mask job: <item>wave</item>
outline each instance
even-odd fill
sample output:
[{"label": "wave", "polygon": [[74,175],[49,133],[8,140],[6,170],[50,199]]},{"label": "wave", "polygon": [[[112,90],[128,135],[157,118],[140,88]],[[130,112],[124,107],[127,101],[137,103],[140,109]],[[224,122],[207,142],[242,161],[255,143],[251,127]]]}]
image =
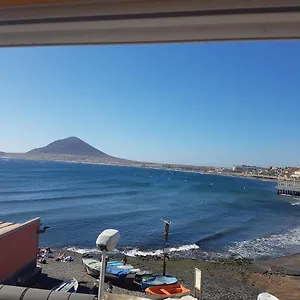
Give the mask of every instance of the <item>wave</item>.
[{"label": "wave", "polygon": [[[162,256],[163,252],[163,249],[154,250],[150,251],[144,251],[140,250],[137,248],[132,248],[134,249],[130,249],[119,251],[120,252],[125,255],[133,257],[140,256]],[[182,252],[199,249],[199,248],[200,247],[195,244],[191,244],[189,245],[184,245],[177,247],[167,248],[165,249],[167,253]]]},{"label": "wave", "polygon": [[[226,259],[239,258],[241,257],[251,259],[261,259],[272,258],[296,253],[300,251],[300,226],[284,233],[276,234],[259,238],[237,242],[223,250],[221,252],[205,251],[195,244],[189,244],[176,247],[166,248],[167,252],[174,256],[172,257],[198,259],[208,261],[216,261]],[[142,250],[136,247],[137,248],[131,248],[119,249],[115,251],[115,254],[120,254],[132,257],[141,256],[152,256],[161,257],[163,253],[163,249],[149,250]],[[73,251],[81,254],[86,253],[99,253],[96,248],[67,247],[66,250]]]},{"label": "wave", "polygon": [[275,257],[292,254],[299,252],[300,248],[300,227],[298,227],[285,232],[286,233],[275,234],[268,236],[240,242],[236,242],[234,245],[229,247],[228,252],[231,254],[237,254],[242,256],[246,258],[257,259]]},{"label": "wave", "polygon": [[138,188],[147,187],[149,187],[153,184],[150,182],[129,181],[117,179],[113,179],[105,181],[106,185],[107,183],[109,188],[114,188],[122,186]]},{"label": "wave", "polygon": [[293,206],[295,206],[300,205],[300,198],[298,197],[292,197],[294,198],[290,201],[288,202]]},{"label": "wave", "polygon": [[[223,253],[219,252],[211,252],[201,251],[199,247],[195,244],[191,244],[189,245],[184,245],[177,247],[169,248],[169,253],[171,253],[171,256],[177,258],[198,259],[206,261],[216,261],[233,258],[236,258],[236,255],[227,252]],[[133,249],[120,250],[116,250],[111,254],[120,255],[125,255],[131,257],[136,257],[140,256],[144,257],[148,256],[157,257],[162,257],[163,251],[162,249],[145,251],[140,250],[137,248],[131,248]],[[71,247],[66,248],[66,250],[83,254],[87,253],[90,254],[99,254],[99,252],[96,248],[86,249],[88,248]]]},{"label": "wave", "polygon": [[233,227],[235,228],[231,228],[215,233],[213,233],[200,239],[196,242],[197,245],[207,241],[216,240],[214,239],[219,239],[228,235],[239,232],[240,231],[244,229],[240,227]]},{"label": "wave", "polygon": [[[196,244],[190,244],[167,248],[166,252],[171,254],[173,257],[184,258],[188,258],[213,261],[217,261],[221,259],[228,259],[240,257],[251,259],[261,259],[272,258],[296,253],[300,251],[300,226],[283,233],[280,233],[245,241],[237,242],[223,250],[221,252],[205,251]],[[163,249],[150,250],[142,250],[137,247],[133,248],[118,249],[114,252],[131,257],[142,256],[152,256],[161,257],[163,253]],[[98,249],[93,248],[67,247],[67,250],[76,252],[81,254],[86,253],[98,253]]]},{"label": "wave", "polygon": [[42,198],[23,200],[25,199],[12,200],[8,200],[0,201],[1,204],[9,204],[24,203],[28,204],[28,202],[34,202],[32,203],[39,202],[57,201],[68,200],[80,199],[82,198],[87,199],[102,198],[116,196],[124,196],[122,195],[129,196],[134,196],[139,194],[139,192],[137,191],[127,191],[123,192],[115,192],[107,193],[87,194],[68,196],[52,197]]},{"label": "wave", "polygon": [[28,194],[32,195],[33,194],[37,194],[59,192],[67,192],[71,190],[72,192],[76,191],[89,190],[91,189],[88,187],[77,187],[79,188],[73,187],[66,187],[64,188],[45,189],[27,190],[18,190],[2,191],[1,190],[0,195],[8,196],[21,195],[23,196]]},{"label": "wave", "polygon": [[287,197],[294,197],[294,195],[289,194],[285,194],[283,193],[278,196]]},{"label": "wave", "polygon": [[[114,252],[120,253],[124,255],[132,257],[141,256],[162,256],[163,252],[163,249],[144,251],[140,250],[137,248],[133,248],[129,249],[121,250],[117,250]],[[185,252],[200,249],[198,248],[200,247],[195,244],[192,244],[188,245],[184,245],[177,247],[166,248],[166,252],[170,253],[179,252]],[[67,247],[66,250],[79,253],[81,254],[88,253],[99,253],[99,252],[96,248],[92,248],[88,249],[89,248],[71,247]]]},{"label": "wave", "polygon": [[87,248],[69,247],[64,248],[68,251],[70,251],[75,252],[80,254],[91,253],[99,253],[99,250],[95,248],[91,249]]}]

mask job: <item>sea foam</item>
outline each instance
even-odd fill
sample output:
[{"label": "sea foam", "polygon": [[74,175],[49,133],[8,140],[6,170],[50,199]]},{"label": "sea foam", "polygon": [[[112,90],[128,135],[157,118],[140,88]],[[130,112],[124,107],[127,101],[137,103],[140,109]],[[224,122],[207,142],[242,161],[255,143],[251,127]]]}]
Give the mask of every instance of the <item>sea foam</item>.
[{"label": "sea foam", "polygon": [[[161,256],[163,253],[163,249],[144,251],[140,250],[137,248],[130,248],[132,249],[120,250],[116,250],[117,253],[120,253],[131,257],[142,256]],[[166,248],[166,252],[169,253],[180,252],[184,252],[199,249],[199,248],[200,247],[195,244],[192,244],[188,245],[183,245],[178,247]],[[95,248],[87,248],[73,247],[69,247],[65,250],[76,252],[81,254],[88,253],[98,253],[99,251]]]}]

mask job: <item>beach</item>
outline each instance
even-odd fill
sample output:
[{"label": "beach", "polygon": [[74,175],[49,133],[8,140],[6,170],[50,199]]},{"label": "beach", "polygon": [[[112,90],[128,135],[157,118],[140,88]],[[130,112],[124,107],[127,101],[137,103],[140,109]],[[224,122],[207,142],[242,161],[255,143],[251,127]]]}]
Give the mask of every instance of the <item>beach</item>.
[{"label": "beach", "polygon": [[[257,299],[257,295],[261,292],[270,292],[276,296],[281,300],[295,300],[300,298],[300,279],[298,278],[300,274],[300,255],[294,255],[276,259],[261,261],[252,261],[243,259],[229,260],[214,262],[202,261],[185,259],[167,260],[167,275],[171,275],[176,277],[180,283],[193,291],[194,283],[194,268],[199,268],[202,272],[202,299],[206,299],[215,300],[220,299],[224,300],[228,299]],[[89,293],[90,288],[97,280],[87,274],[82,263],[82,254],[70,251],[62,250],[55,250],[54,255],[55,257],[59,252],[64,251],[65,255],[71,255],[75,260],[71,262],[58,262],[53,258],[47,259],[47,264],[42,265],[42,273],[38,287],[49,289],[56,285],[62,280],[68,280],[74,277],[80,282],[79,293]],[[128,257],[128,263],[143,270],[149,270],[156,274],[162,274],[162,260],[159,258]],[[145,293],[135,289],[128,289],[114,285],[113,293],[145,296]],[[98,254],[93,257],[98,258]]]}]

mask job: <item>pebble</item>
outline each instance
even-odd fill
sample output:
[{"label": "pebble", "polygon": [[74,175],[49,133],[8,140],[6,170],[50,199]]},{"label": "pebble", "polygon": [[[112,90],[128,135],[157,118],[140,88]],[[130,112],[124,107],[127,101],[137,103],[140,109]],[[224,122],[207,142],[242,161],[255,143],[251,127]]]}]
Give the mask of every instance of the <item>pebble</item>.
[{"label": "pebble", "polygon": [[[203,270],[202,283],[203,290],[202,299],[217,300],[235,299],[242,300],[247,300],[256,299],[259,292],[251,283],[246,280],[249,264],[245,263],[245,268],[242,267],[243,265],[240,261],[227,263],[200,262],[193,260],[185,260],[181,259],[177,261],[173,260],[167,261],[167,275],[172,275],[181,280],[182,284],[193,291],[194,285],[194,268],[196,267]],[[50,289],[61,280],[68,280],[74,277],[79,281],[80,285],[79,292],[88,293],[96,279],[87,274],[82,263],[82,255],[80,254],[64,250],[66,255],[70,255],[74,258],[74,262],[57,262],[53,259],[48,259],[47,264],[43,266],[43,272],[45,277],[43,281],[44,287]],[[144,270],[148,269],[157,274],[161,274],[162,270],[162,261],[160,258],[154,259],[152,257],[128,258],[128,263]],[[144,298],[146,293],[136,290],[128,290],[120,287],[114,286],[113,293],[139,296]],[[46,273],[48,276],[48,281],[46,278]]]}]

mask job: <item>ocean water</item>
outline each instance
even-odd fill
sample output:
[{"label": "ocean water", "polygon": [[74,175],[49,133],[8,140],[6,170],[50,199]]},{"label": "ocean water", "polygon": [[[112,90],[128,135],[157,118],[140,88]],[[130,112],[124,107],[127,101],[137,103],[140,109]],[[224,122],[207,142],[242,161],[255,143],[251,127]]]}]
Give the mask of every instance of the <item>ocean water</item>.
[{"label": "ocean water", "polygon": [[153,255],[160,254],[164,245],[162,217],[171,221],[168,249],[174,255],[211,260],[239,255],[250,258],[267,258],[300,252],[300,200],[292,197],[278,196],[275,189],[276,183],[249,179],[150,169],[112,166],[0,159],[0,221],[21,222],[37,216],[41,217],[44,226],[49,225],[50,229],[41,236],[40,243],[55,248],[63,247],[81,252],[94,251],[96,238],[105,228],[114,228],[120,230],[121,238],[116,250],[131,255]]}]

